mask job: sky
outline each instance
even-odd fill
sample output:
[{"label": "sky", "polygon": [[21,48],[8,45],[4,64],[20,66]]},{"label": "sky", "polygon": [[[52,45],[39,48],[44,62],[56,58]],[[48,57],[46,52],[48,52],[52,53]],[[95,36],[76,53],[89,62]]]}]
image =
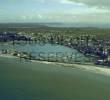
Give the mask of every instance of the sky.
[{"label": "sky", "polygon": [[105,24],[110,23],[110,0],[0,0],[0,23],[19,22],[23,22],[21,23],[28,22],[57,22],[74,23],[107,23]]}]

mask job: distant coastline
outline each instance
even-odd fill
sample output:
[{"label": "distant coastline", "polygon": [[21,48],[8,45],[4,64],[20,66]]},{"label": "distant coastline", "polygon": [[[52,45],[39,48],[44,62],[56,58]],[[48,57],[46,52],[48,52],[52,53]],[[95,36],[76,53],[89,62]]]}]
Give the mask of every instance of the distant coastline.
[{"label": "distant coastline", "polygon": [[89,29],[94,28],[103,28],[101,29],[106,28],[104,29],[109,28],[110,28],[110,24],[108,23],[101,24],[99,23],[97,24],[93,23],[95,24],[85,23],[66,23],[52,22],[48,23],[44,22],[45,23],[41,22],[33,23],[32,22],[22,23],[16,23],[12,22],[14,23],[0,23],[0,28],[5,28],[3,27],[7,28],[5,27],[10,28],[43,28],[41,27],[45,28],[49,28],[47,27],[52,28],[91,28]]}]

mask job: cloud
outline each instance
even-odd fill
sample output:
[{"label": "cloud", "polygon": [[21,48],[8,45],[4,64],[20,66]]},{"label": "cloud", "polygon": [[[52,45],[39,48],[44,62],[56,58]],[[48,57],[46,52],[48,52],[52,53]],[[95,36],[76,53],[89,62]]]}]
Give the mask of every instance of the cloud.
[{"label": "cloud", "polygon": [[32,1],[40,3],[45,3],[47,1],[43,0],[31,0],[32,3]]},{"label": "cloud", "polygon": [[73,4],[73,2],[68,0],[61,0],[60,2],[63,4]]},{"label": "cloud", "polygon": [[81,3],[85,4],[89,6],[95,6],[103,8],[110,8],[110,0],[68,0],[68,2],[72,2]]},{"label": "cloud", "polygon": [[81,3],[74,2],[71,0],[60,0],[60,3],[65,4],[72,5],[85,6],[85,4]]},{"label": "cloud", "polygon": [[42,19],[44,17],[40,14],[39,14],[36,16],[40,19]]},{"label": "cloud", "polygon": [[21,17],[22,20],[26,20],[27,18],[28,17],[24,15],[22,16]]},{"label": "cloud", "polygon": [[109,0],[18,0],[8,0],[11,1],[16,1],[16,5],[9,5],[8,3],[8,7],[5,7],[5,5],[3,11],[1,8],[0,13],[0,21],[8,21],[6,20],[18,22],[20,21],[23,22],[58,22],[85,22],[89,23],[95,22],[93,23],[102,22],[110,23],[109,18],[110,20],[110,9],[106,9],[109,8],[110,2]]},{"label": "cloud", "polygon": [[25,16],[27,17],[22,16],[23,19],[21,20],[27,21],[27,20],[31,22],[35,21],[36,23],[36,21],[39,22],[37,21],[42,22],[47,22],[45,21],[50,22],[70,22],[83,23],[81,22],[88,23],[97,23],[104,22],[108,23],[108,21],[110,17],[110,13],[105,13],[105,10],[102,14],[102,12],[100,12],[100,10],[95,12],[95,14],[93,9],[92,9],[90,10],[93,10],[93,13],[89,13],[89,11],[88,11],[84,13],[63,13],[59,12],[58,14],[58,12],[54,13],[56,12],[51,13],[47,13],[39,14],[31,15],[31,19],[30,16]]}]

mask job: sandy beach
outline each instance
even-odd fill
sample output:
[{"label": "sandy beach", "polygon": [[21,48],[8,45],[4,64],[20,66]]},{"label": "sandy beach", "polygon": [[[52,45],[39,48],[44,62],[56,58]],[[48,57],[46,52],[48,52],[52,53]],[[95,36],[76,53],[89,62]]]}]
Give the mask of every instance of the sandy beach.
[{"label": "sandy beach", "polygon": [[[70,64],[55,62],[41,61],[30,60],[32,61],[30,62],[37,63],[41,63],[45,64],[49,65],[47,64],[52,65],[61,65],[63,67],[69,67],[73,69],[76,69],[74,68],[86,71],[90,71],[91,72],[100,74],[110,76],[110,69],[108,67],[104,66],[88,65],[90,64],[86,65],[78,64]],[[13,58],[18,58],[18,57],[10,55],[11,54],[0,54],[0,57]]]}]

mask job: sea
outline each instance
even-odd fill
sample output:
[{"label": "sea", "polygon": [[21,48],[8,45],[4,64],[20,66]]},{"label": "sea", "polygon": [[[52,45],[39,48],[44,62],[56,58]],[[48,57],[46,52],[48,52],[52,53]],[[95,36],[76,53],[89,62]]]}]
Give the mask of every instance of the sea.
[{"label": "sea", "polygon": [[0,57],[0,100],[110,100],[110,77],[108,76],[103,75],[90,72],[81,70],[80,69],[76,69],[69,67],[65,67],[60,65],[54,64],[55,65],[32,62],[21,61],[20,62],[18,58],[2,57]]},{"label": "sea", "polygon": [[[34,62],[22,60],[18,59],[20,58],[9,56],[0,56],[0,100],[110,100],[110,76],[102,74],[95,73],[85,70],[78,69],[73,67],[73,68],[68,66],[64,67],[65,66],[57,64],[53,64],[38,62]],[[63,50],[58,46],[57,51],[59,47],[61,49],[59,50]],[[50,44],[47,44],[47,46],[50,46]],[[9,45],[6,47],[10,47]],[[51,49],[54,47],[50,47]],[[68,52],[68,48],[66,48],[67,50]],[[29,45],[25,46],[28,47]],[[63,49],[64,51],[64,46]],[[38,50],[40,49],[35,49]],[[70,49],[69,52],[71,51]]]}]

